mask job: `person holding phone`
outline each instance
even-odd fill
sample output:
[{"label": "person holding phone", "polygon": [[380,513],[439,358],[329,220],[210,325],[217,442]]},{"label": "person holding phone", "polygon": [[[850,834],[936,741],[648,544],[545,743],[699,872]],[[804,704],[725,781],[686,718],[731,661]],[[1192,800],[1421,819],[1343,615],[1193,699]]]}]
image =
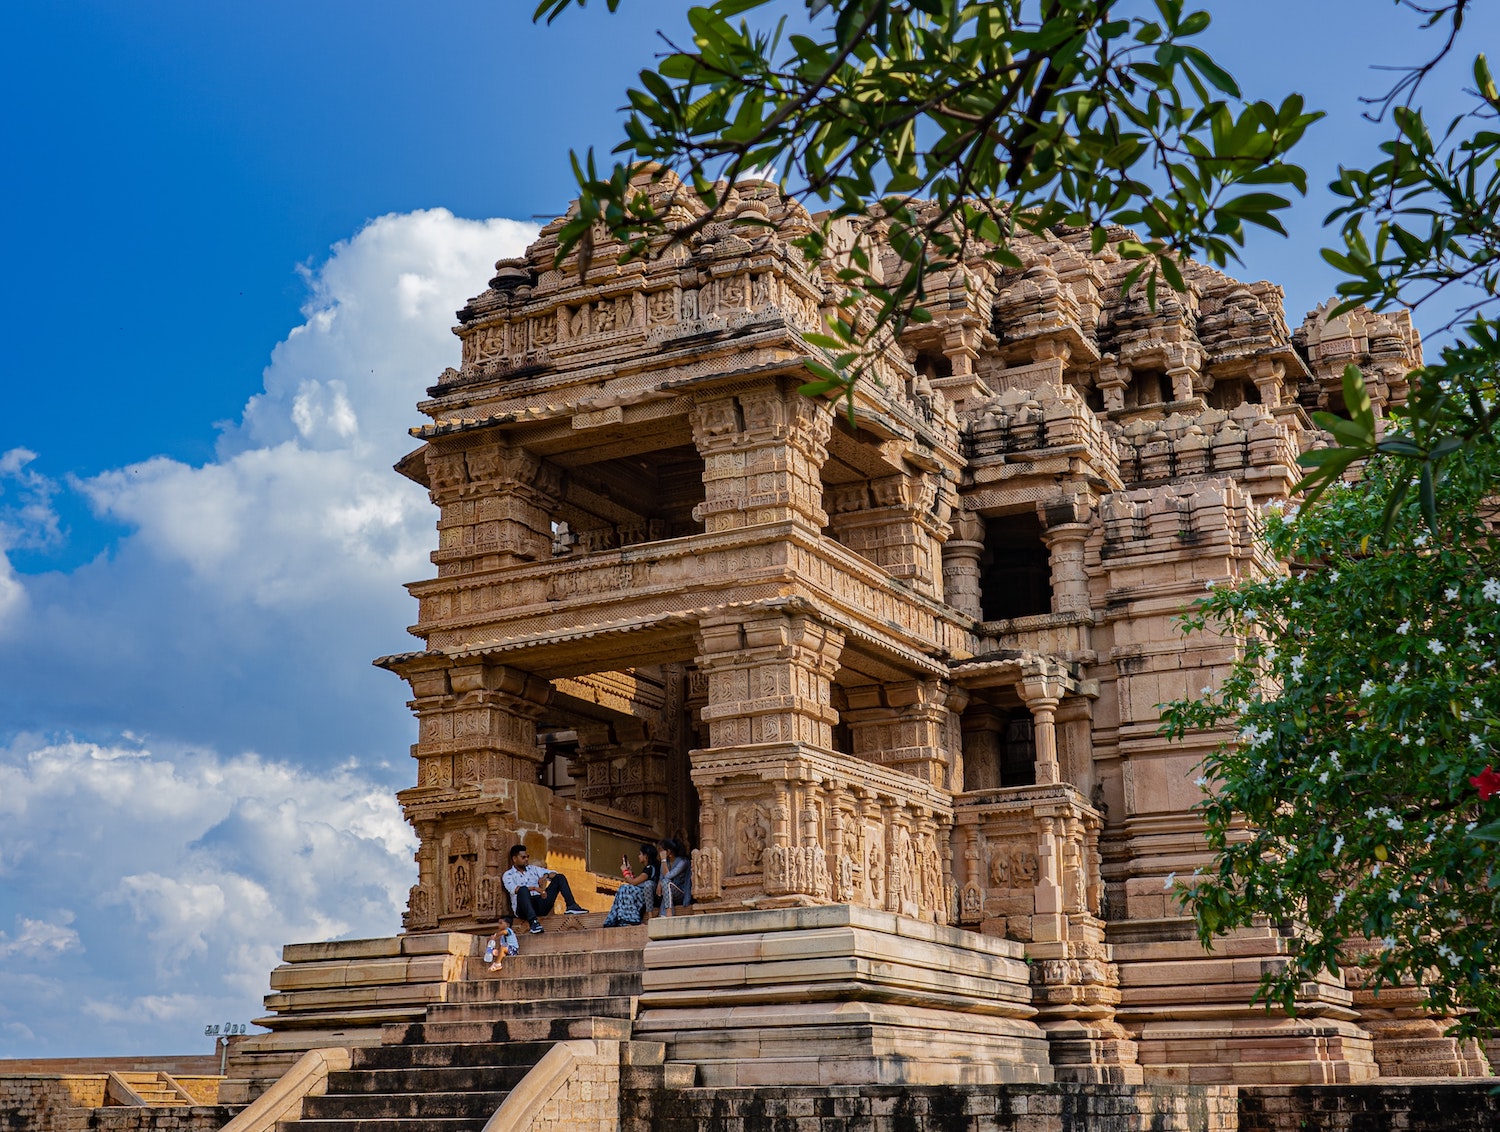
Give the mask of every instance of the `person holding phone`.
[{"label": "person holding phone", "polygon": [[604,924],[607,927],[641,924],[652,906],[653,898],[660,873],[654,844],[647,842],[638,847],[639,871],[633,871],[623,855],[621,872],[626,881],[617,892]]}]

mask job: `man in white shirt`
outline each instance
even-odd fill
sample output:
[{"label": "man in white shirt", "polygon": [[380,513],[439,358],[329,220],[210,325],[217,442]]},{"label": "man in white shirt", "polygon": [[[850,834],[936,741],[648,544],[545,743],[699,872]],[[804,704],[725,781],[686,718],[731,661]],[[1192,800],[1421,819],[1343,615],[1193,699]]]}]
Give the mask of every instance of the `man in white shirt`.
[{"label": "man in white shirt", "polygon": [[588,911],[576,903],[566,877],[530,863],[529,852],[523,843],[513,846],[509,853],[510,867],[502,876],[502,883],[510,897],[513,909],[517,915],[529,921],[531,935],[543,932],[539,917],[551,913],[558,896],[563,896],[566,914],[581,915]]}]

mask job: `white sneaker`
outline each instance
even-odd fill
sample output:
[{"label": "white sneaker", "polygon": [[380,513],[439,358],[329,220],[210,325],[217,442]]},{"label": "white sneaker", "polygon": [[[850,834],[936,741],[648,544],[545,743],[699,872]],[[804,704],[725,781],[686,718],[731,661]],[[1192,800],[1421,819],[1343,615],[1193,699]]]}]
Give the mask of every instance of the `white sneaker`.
[{"label": "white sneaker", "polygon": [[570,907],[565,910],[565,915],[584,915],[588,914],[588,910],[581,907]]}]

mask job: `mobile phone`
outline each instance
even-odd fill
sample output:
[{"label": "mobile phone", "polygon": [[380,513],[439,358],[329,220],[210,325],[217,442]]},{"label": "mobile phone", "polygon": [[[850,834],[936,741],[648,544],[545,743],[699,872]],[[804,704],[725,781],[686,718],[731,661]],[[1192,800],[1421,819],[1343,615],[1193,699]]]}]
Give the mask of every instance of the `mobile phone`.
[{"label": "mobile phone", "polygon": [[621,862],[622,874],[627,880],[633,876],[633,872],[628,863],[628,859],[626,855],[622,854]]}]

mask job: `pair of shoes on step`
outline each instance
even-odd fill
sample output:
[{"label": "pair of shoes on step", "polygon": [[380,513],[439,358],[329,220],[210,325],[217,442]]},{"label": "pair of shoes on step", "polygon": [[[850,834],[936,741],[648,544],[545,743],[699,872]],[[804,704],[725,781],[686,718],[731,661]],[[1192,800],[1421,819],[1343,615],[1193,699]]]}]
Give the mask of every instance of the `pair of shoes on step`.
[{"label": "pair of shoes on step", "polygon": [[544,930],[539,920],[534,919],[530,921],[529,934],[541,934]]}]

